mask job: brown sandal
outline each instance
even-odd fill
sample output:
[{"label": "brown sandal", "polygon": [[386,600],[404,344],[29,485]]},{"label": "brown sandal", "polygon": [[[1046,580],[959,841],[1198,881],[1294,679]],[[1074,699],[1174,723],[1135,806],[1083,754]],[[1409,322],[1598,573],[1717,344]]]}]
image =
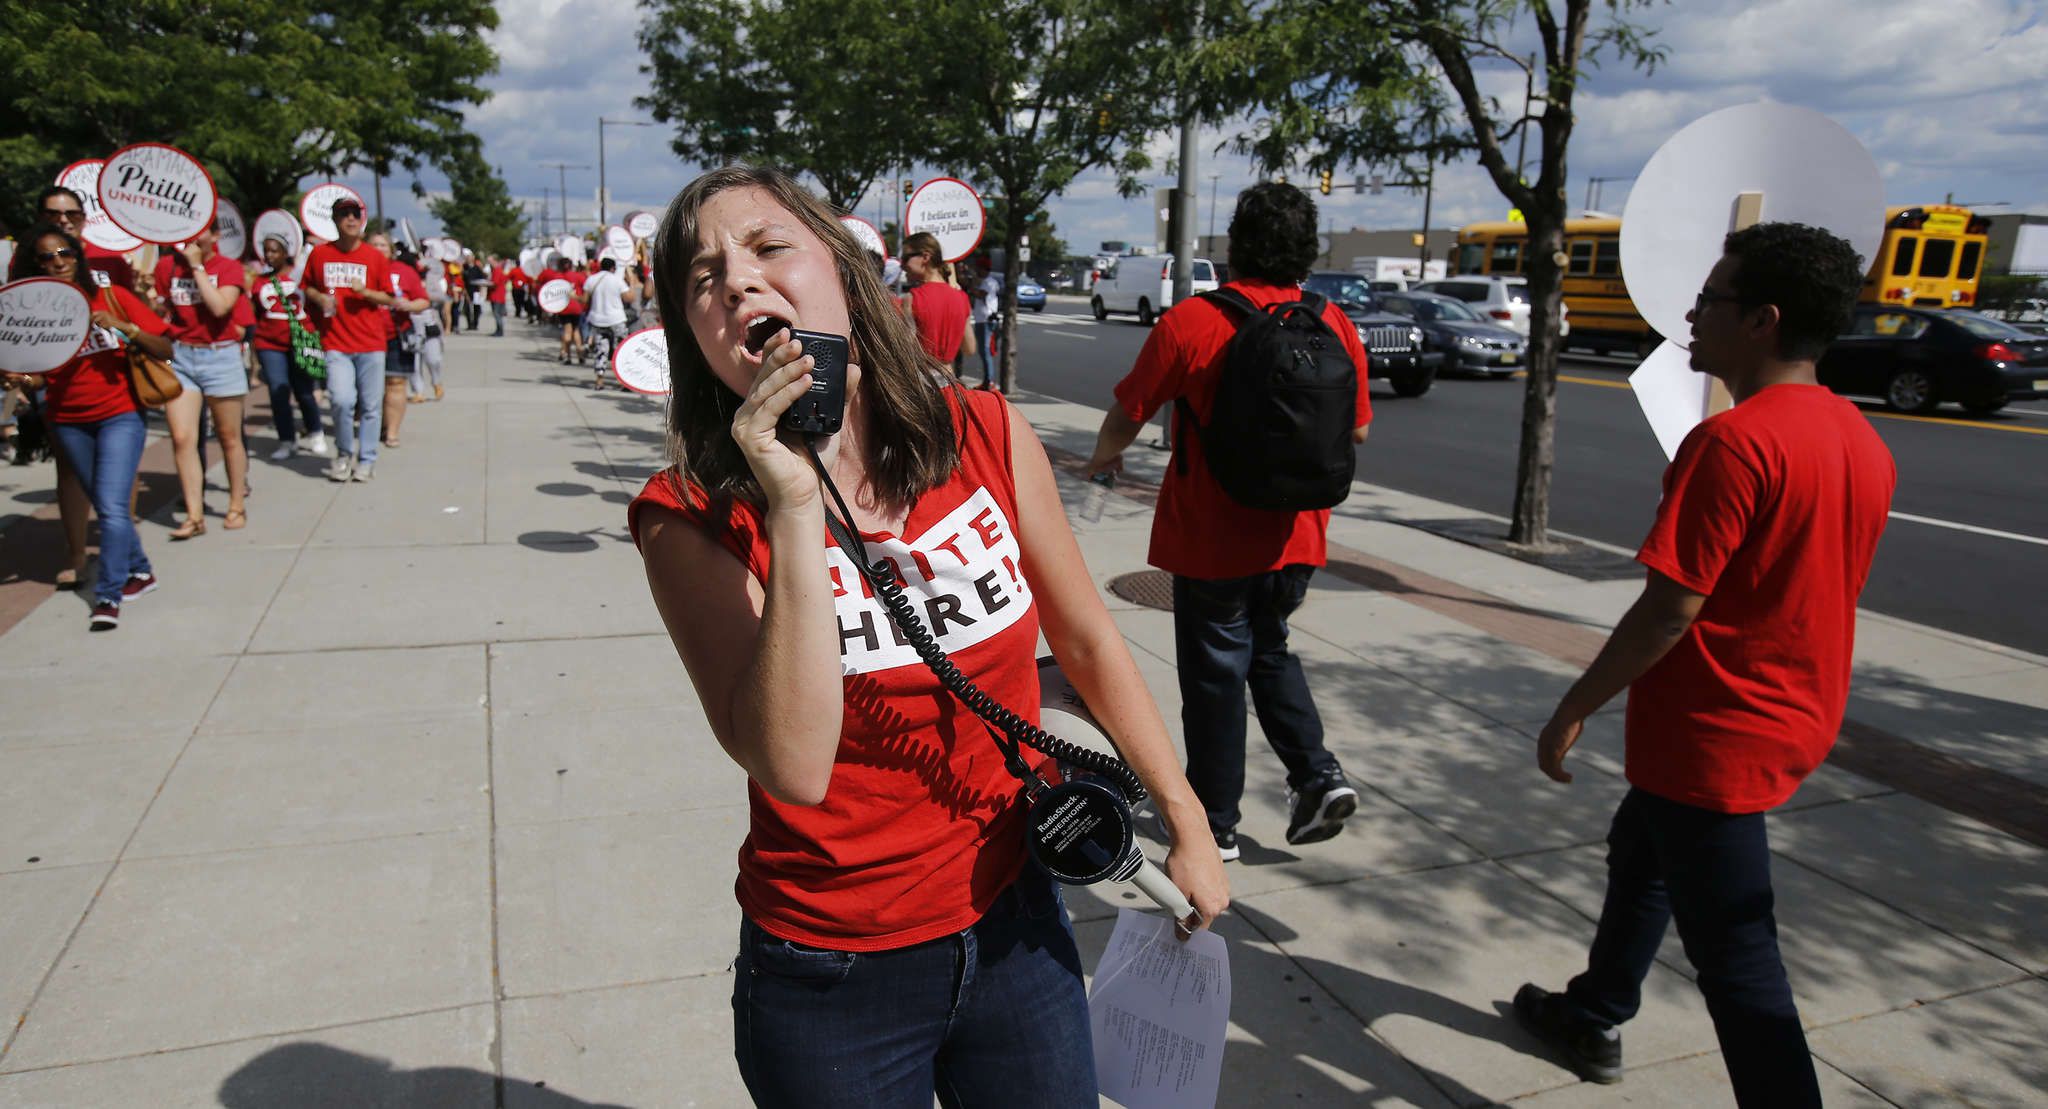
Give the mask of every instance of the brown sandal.
[{"label": "brown sandal", "polygon": [[170,533],[168,538],[172,541],[181,541],[203,535],[206,531],[206,525],[203,520],[193,518],[188,520]]},{"label": "brown sandal", "polygon": [[239,509],[231,509],[226,512],[223,527],[227,530],[238,530],[246,526],[246,511]]}]

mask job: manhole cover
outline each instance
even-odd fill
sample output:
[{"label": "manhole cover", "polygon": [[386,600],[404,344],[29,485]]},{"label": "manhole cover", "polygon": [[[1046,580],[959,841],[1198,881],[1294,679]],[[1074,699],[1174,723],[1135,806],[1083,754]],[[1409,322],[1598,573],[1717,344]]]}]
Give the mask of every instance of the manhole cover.
[{"label": "manhole cover", "polygon": [[1109,581],[1106,586],[1110,592],[1122,599],[1138,605],[1169,612],[1173,610],[1171,574],[1158,570],[1145,570],[1121,575]]}]

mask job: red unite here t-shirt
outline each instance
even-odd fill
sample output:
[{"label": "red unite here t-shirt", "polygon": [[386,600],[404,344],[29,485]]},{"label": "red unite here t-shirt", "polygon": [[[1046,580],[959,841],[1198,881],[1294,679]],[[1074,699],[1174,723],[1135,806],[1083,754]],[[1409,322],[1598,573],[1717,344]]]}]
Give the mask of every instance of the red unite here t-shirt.
[{"label": "red unite here t-shirt", "polygon": [[[388,288],[391,293],[402,300],[414,300],[423,301],[427,299],[424,283],[417,271],[411,265],[393,264],[388,267]],[[394,308],[385,309],[387,342],[395,340],[402,331],[411,330],[410,313]]]},{"label": "red unite here t-shirt", "polygon": [[[238,321],[234,310],[223,316],[214,315],[200,297],[196,278],[190,265],[182,256],[172,253],[160,258],[154,274],[157,295],[170,311],[170,334],[175,341],[189,345],[202,346],[239,340],[246,321]],[[204,269],[221,289],[245,287],[246,277],[241,265],[216,254],[203,262]]]},{"label": "red unite here t-shirt", "polygon": [[970,300],[965,292],[938,281],[926,281],[908,290],[920,346],[943,364],[950,366],[960,351],[971,313]]},{"label": "red unite here t-shirt", "polygon": [[[114,329],[92,326],[78,356],[45,376],[44,414],[54,423],[69,424],[93,423],[137,409],[123,348],[127,338]],[[163,335],[171,331],[170,325],[154,313],[143,300],[121,285],[102,288],[92,302],[93,310],[126,317],[146,334]]]},{"label": "red unite here t-shirt", "polygon": [[[1229,497],[1212,477],[1194,431],[1175,416],[1173,461],[1167,468],[1155,512],[1147,561],[1172,574],[1211,581],[1243,577],[1295,564],[1324,566],[1329,510],[1293,512],[1249,508]],[[1115,387],[1114,396],[1125,416],[1142,425],[1178,397],[1185,397],[1199,423],[1208,424],[1235,321],[1222,308],[1196,297],[1172,306],[1156,323],[1130,373]],[[1359,376],[1354,427],[1367,425],[1372,417],[1367,378],[1368,357],[1351,320],[1333,303],[1325,307],[1324,319],[1353,359]],[[1301,299],[1300,287],[1246,279],[1228,285],[1262,308]]]},{"label": "red unite here t-shirt", "polygon": [[302,277],[302,286],[337,297],[336,314],[320,316],[319,325],[324,350],[345,353],[368,353],[385,351],[387,344],[387,311],[383,306],[369,302],[353,292],[350,287],[359,283],[369,290],[389,290],[389,260],[366,242],[358,242],[353,250],[343,251],[335,243],[322,243],[312,250]]},{"label": "red unite here t-shirt", "polygon": [[1707,600],[1680,642],[1630,687],[1626,713],[1626,775],[1632,785],[1671,801],[1726,813],[1756,813],[1782,804],[1830,751],[1843,719],[1850,676],[1857,602],[1888,515],[1897,476],[1892,457],[1859,409],[1820,385],[1773,385],[1693,429],[1665,473],[1663,501],[1637,560]]},{"label": "red unite here t-shirt", "polygon": [[[1025,858],[1019,787],[980,720],[941,686],[893,625],[858,571],[821,528],[841,642],[845,708],[840,745],[825,799],[814,807],[783,805],[749,782],[750,830],[740,850],[736,894],[743,911],[766,931],[788,940],[839,950],[880,951],[923,942],[971,927],[1020,872]],[[1021,567],[1007,406],[997,394],[954,388],[955,421],[965,445],[953,479],[916,500],[902,535],[862,533],[870,558],[892,562],[914,608],[959,669],[993,698],[1035,724],[1040,716],[1035,657],[1039,623],[1032,588]],[[713,535],[762,582],[773,571],[759,507],[682,488],[673,470],[656,475],[629,507],[628,519],[637,541],[648,506],[670,508]]]},{"label": "red unite here t-shirt", "polygon": [[85,243],[84,248],[86,265],[97,285],[104,287],[111,284],[133,291],[135,283],[134,268],[123,254]]}]

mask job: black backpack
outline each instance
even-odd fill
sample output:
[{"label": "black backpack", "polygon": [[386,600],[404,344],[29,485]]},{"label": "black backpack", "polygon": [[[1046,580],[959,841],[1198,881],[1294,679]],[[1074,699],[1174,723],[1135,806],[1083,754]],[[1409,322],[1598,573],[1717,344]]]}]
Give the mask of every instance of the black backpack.
[{"label": "black backpack", "polygon": [[[1348,497],[1354,476],[1356,453],[1352,437],[1359,383],[1354,360],[1323,318],[1325,299],[1305,290],[1300,300],[1260,308],[1236,290],[1225,288],[1201,295],[1238,322],[1227,349],[1209,423],[1201,427],[1184,397],[1176,402],[1182,433],[1176,447],[1190,448],[1185,431],[1192,428],[1216,481],[1230,498],[1251,508],[1284,511],[1327,510]],[[1185,456],[1177,462],[1185,473]]]}]

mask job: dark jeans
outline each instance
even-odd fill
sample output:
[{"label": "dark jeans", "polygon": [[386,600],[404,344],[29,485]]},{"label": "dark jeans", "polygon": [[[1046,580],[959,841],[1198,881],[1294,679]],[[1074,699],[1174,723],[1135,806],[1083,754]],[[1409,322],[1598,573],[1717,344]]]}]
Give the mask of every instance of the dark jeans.
[{"label": "dark jeans", "polygon": [[1287,649],[1288,617],[1302,604],[1314,567],[1298,564],[1244,578],[1212,580],[1173,577],[1174,626],[1189,780],[1205,808],[1213,831],[1235,830],[1245,781],[1247,688],[1267,741],[1287,769],[1289,785],[1297,788],[1339,767],[1336,759],[1324,746],[1324,731],[1298,658]]},{"label": "dark jeans", "polygon": [[506,313],[506,307],[504,301],[492,301],[490,307],[494,322],[494,336],[502,336],[504,332],[504,325]]},{"label": "dark jeans", "polygon": [[121,603],[123,587],[130,575],[152,573],[151,563],[144,552],[128,504],[147,435],[141,414],[132,410],[94,423],[59,423],[51,425],[57,445],[84,486],[100,525],[98,570],[95,601]]},{"label": "dark jeans", "polygon": [[1632,788],[1616,811],[1608,839],[1608,888],[1587,971],[1570,981],[1566,998],[1577,1015],[1599,1026],[1612,1027],[1633,1018],[1640,1005],[1640,988],[1673,919],[1709,1010],[1738,1103],[1743,1106],[1820,1106],[1817,1079],[1778,948],[1764,813],[1733,815],[1687,806]]},{"label": "dark jeans", "polygon": [[935,1095],[943,1106],[1021,1106],[1090,1109],[1097,1104],[1091,1032],[1079,954],[1056,886],[1033,865],[969,930],[909,947],[868,954],[826,950],[778,939],[743,917],[733,996],[735,1053],[739,1070],[756,1104],[764,1107],[929,1109]]},{"label": "dark jeans", "polygon": [[466,312],[467,324],[467,329],[473,332],[478,329],[481,312],[481,306],[466,297],[462,309]]},{"label": "dark jeans", "polygon": [[269,390],[271,408],[279,441],[291,444],[296,438],[292,400],[296,398],[305,434],[309,436],[320,434],[321,425],[315,380],[297,366],[290,352],[259,348],[255,351],[263,378]]}]

